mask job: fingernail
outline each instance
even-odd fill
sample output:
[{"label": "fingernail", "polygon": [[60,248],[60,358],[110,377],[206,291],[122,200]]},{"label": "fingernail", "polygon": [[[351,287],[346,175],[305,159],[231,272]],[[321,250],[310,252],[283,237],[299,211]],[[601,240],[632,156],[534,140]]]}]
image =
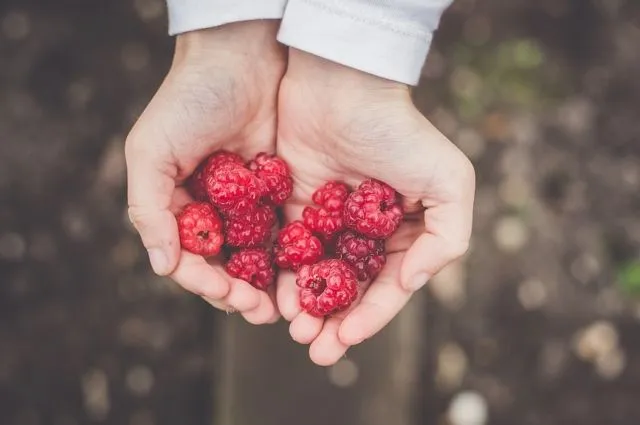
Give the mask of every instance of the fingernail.
[{"label": "fingernail", "polygon": [[365,338],[361,336],[357,336],[359,337],[354,338],[351,345],[357,345],[362,343],[365,339]]},{"label": "fingernail", "polygon": [[416,291],[426,284],[430,277],[428,274],[424,273],[418,273],[418,274],[414,276],[410,283],[409,289],[413,291]]},{"label": "fingernail", "polygon": [[157,248],[148,249],[148,253],[151,265],[155,273],[159,275],[163,275],[167,273],[168,264],[168,260],[166,255],[161,249]]}]

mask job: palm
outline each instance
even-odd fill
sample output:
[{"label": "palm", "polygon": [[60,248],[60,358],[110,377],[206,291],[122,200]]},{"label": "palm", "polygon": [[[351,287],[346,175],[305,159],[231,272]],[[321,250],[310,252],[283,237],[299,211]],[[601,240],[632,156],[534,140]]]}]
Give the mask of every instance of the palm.
[{"label": "palm", "polygon": [[[280,90],[279,105],[278,153],[289,163],[295,183],[293,196],[285,209],[285,216],[288,221],[299,219],[305,206],[309,204],[314,191],[329,180],[342,181],[353,187],[366,178],[377,178],[396,188],[403,197],[403,203],[407,214],[401,228],[386,242],[387,262],[377,279],[360,287],[362,296],[348,310],[324,320],[300,312],[294,275],[290,272],[281,273],[278,284],[278,305],[283,316],[292,321],[290,331],[294,339],[302,343],[311,343],[310,355],[317,364],[332,364],[352,345],[375,334],[404,306],[412,292],[403,288],[402,269],[409,267],[404,262],[407,253],[418,239],[426,233],[423,206],[434,207],[455,201],[455,178],[447,167],[440,164],[444,158],[460,156],[459,151],[433,128],[411,104],[408,92],[385,93],[382,100],[371,98],[369,92],[341,90],[339,94],[313,89],[313,83],[290,81],[285,77]],[[416,144],[415,134],[426,135],[428,139]],[[414,253],[408,262],[420,261]]]},{"label": "palm", "polygon": [[[127,156],[130,182],[153,181],[153,191],[147,185],[130,184],[130,215],[134,222],[145,223],[145,215],[154,214],[158,230],[162,230],[167,245],[177,251],[177,227],[173,215],[191,199],[182,185],[200,163],[215,151],[223,149],[235,152],[247,159],[262,151],[271,152],[275,150],[277,91],[285,66],[284,57],[275,54],[266,58],[260,67],[247,63],[244,56],[226,56],[224,66],[216,61],[191,61],[175,64],[161,87],[130,134],[127,144]],[[238,309],[251,323],[271,322],[277,318],[274,296],[258,290],[241,280],[232,278],[225,272],[218,259],[207,261],[202,257],[183,251],[174,253],[177,263],[170,276],[184,288],[203,297],[216,307],[223,309]]]}]

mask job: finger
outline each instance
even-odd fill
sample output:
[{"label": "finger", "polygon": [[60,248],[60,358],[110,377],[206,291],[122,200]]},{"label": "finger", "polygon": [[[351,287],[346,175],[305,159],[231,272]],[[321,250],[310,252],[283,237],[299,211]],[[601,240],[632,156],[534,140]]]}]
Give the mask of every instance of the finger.
[{"label": "finger", "polygon": [[202,297],[205,301],[218,310],[230,312],[234,310],[234,309],[225,303],[219,300],[214,300],[207,297]]},{"label": "finger", "polygon": [[221,300],[229,294],[230,290],[229,282],[223,272],[215,267],[207,263],[203,257],[190,253],[186,251],[182,251],[178,265],[170,276],[185,289],[197,295],[213,300]]},{"label": "finger", "polygon": [[259,291],[259,301],[257,306],[253,309],[243,313],[243,316],[249,323],[257,325],[262,324],[273,323],[278,320],[279,314],[275,304],[273,296],[271,293],[263,291]]},{"label": "finger", "polygon": [[309,344],[315,340],[322,330],[324,321],[322,318],[313,317],[307,313],[303,312],[293,319],[289,327],[289,332],[293,340],[301,344]]},{"label": "finger", "polygon": [[160,155],[135,148],[141,143],[135,139],[129,139],[127,143],[126,156],[128,180],[128,190],[129,218],[140,235],[143,244],[147,250],[153,270],[159,275],[168,275],[176,268],[180,255],[180,246],[177,225],[174,215],[169,211],[175,186],[175,169],[169,166],[161,159]]},{"label": "finger", "polygon": [[400,269],[401,273],[401,281],[404,288],[411,291],[416,291],[426,284],[428,280],[448,264],[461,256],[467,251],[470,236],[472,221],[473,197],[471,194],[470,199],[455,203],[440,204],[425,211],[425,226],[426,232],[419,236],[406,253]]},{"label": "finger", "polygon": [[281,271],[278,278],[276,294],[277,294],[277,305],[280,312],[287,321],[292,321],[301,311],[299,301],[298,288],[295,282],[295,274],[290,271]]},{"label": "finger", "polygon": [[405,290],[400,284],[398,271],[401,264],[403,253],[389,255],[386,265],[379,276],[370,286],[354,309],[346,315],[339,329],[339,338],[342,343],[349,346],[358,344],[374,335],[387,325],[407,303],[413,292]]},{"label": "finger", "polygon": [[322,330],[316,339],[310,344],[309,354],[312,361],[318,365],[323,366],[329,366],[334,364],[345,354],[350,345],[345,344],[338,338],[338,332],[343,318],[331,317],[325,321]]},{"label": "finger", "polygon": [[255,309],[259,306],[261,299],[260,291],[253,287],[248,283],[239,279],[230,279],[230,289],[223,302],[230,306],[239,312],[247,312]]}]

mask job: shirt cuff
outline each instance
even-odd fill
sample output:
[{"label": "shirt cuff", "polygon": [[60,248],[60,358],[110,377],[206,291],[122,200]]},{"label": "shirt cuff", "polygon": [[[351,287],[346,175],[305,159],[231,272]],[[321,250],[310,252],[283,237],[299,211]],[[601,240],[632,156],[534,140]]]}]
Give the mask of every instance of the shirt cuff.
[{"label": "shirt cuff", "polygon": [[195,30],[220,26],[228,23],[261,19],[282,19],[287,0],[167,0],[169,23],[169,34],[174,35]]},{"label": "shirt cuff", "polygon": [[285,11],[277,39],[284,44],[376,76],[410,85],[417,85],[433,37],[433,33],[443,11],[450,2],[441,0],[404,0],[415,5],[412,11],[421,15],[419,20],[412,19],[403,9],[402,1],[395,2],[396,10],[383,6],[381,1],[345,0],[289,0]]}]

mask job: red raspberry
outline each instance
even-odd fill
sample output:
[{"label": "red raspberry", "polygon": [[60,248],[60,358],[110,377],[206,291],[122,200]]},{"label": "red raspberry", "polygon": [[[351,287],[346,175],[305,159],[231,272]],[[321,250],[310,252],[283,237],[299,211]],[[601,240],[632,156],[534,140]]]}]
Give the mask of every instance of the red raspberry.
[{"label": "red raspberry", "polygon": [[233,253],[225,266],[226,269],[230,276],[244,280],[256,288],[264,290],[273,283],[275,274],[270,253],[263,248],[242,249]]},{"label": "red raspberry", "polygon": [[208,196],[206,186],[206,176],[211,175],[215,169],[225,163],[230,162],[239,164],[243,164],[243,159],[237,154],[223,150],[221,150],[208,157],[195,171],[188,183],[188,188],[194,199],[203,201],[208,200]]},{"label": "red raspberry", "polygon": [[274,207],[267,205],[259,206],[245,215],[231,216],[226,218],[225,222],[226,240],[228,245],[236,247],[254,247],[262,245],[268,241],[271,235],[271,229],[276,221],[276,217]]},{"label": "red raspberry", "polygon": [[300,288],[300,305],[305,311],[314,316],[321,317],[343,310],[349,307],[358,296],[358,284],[355,271],[344,261],[337,259],[328,259],[312,265],[305,265],[298,269],[296,283]]},{"label": "red raspberry", "polygon": [[214,207],[207,203],[203,202],[194,202],[185,206],[183,210],[177,215],[177,220],[181,246],[184,249],[195,254],[205,256],[212,256],[216,255],[220,252],[224,239],[222,232],[222,220]]},{"label": "red raspberry", "polygon": [[396,231],[403,218],[403,211],[398,199],[397,194],[394,189],[382,182],[372,179],[368,179],[361,183],[357,190],[350,194],[345,204],[344,216],[347,227],[351,228],[366,236],[377,239],[383,239],[387,238]]},{"label": "red raspberry", "polygon": [[339,236],[336,243],[336,252],[337,256],[352,266],[356,270],[359,280],[364,281],[375,278],[380,272],[386,261],[384,241],[377,239],[373,239],[360,235],[353,231],[346,231]]},{"label": "red raspberry", "polygon": [[254,209],[260,198],[265,193],[266,189],[264,183],[251,171],[238,163],[228,162],[213,170],[212,174],[206,176],[207,192],[212,203],[219,208],[222,212],[230,215],[235,214],[242,215]]},{"label": "red raspberry", "polygon": [[267,186],[267,193],[265,197],[267,201],[274,205],[282,205],[290,196],[293,189],[293,181],[291,177],[289,168],[285,162],[280,158],[274,155],[263,153],[259,153],[254,160],[250,162],[249,167]]},{"label": "red raspberry", "polygon": [[297,270],[301,265],[312,264],[319,260],[323,254],[323,247],[321,241],[310,232],[301,221],[294,221],[285,226],[279,233],[275,249],[275,261],[278,266],[285,269]]},{"label": "red raspberry", "polygon": [[303,210],[303,215],[304,223],[314,232],[322,236],[325,240],[329,240],[337,233],[344,229],[344,221],[343,219],[344,205],[349,193],[348,187],[344,184],[339,182],[328,182],[313,194],[312,199],[314,203],[321,207],[317,208],[308,206]]}]

